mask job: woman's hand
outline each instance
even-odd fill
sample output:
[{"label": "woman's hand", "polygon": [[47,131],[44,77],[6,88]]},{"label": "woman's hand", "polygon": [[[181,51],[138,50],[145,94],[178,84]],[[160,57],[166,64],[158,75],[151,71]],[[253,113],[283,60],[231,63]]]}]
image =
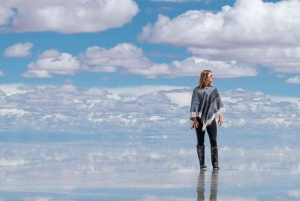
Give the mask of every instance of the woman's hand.
[{"label": "woman's hand", "polygon": [[193,126],[196,128],[198,128],[199,124],[197,120],[197,117],[194,117],[193,120]]},{"label": "woman's hand", "polygon": [[219,126],[221,126],[223,122],[223,120],[222,113],[219,114],[219,119],[218,120]]}]

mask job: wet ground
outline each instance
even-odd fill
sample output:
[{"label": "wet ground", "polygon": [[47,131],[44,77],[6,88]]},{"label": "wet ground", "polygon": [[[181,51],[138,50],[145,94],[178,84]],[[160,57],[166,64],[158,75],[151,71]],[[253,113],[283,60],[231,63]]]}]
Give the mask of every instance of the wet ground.
[{"label": "wet ground", "polygon": [[275,174],[232,173],[219,170],[220,171],[210,171],[195,173],[146,173],[142,174],[136,173],[95,175],[91,176],[85,175],[52,175],[51,178],[45,175],[26,176],[22,176],[1,182],[1,199],[4,200],[144,200],[198,200],[196,201],[213,200],[250,200],[300,200],[299,178],[294,175],[286,174],[277,175]]},{"label": "wet ground", "polygon": [[45,136],[37,138],[33,136],[14,137],[13,139],[1,138],[0,149],[0,200],[96,200],[116,200],[150,201],[159,200],[170,201],[181,200],[186,201],[219,200],[263,201],[288,200],[300,200],[300,164],[299,160],[300,152],[297,139],[292,136],[286,137],[277,135],[269,136],[245,136],[231,140],[234,136],[229,134],[219,138],[220,171],[211,171],[209,145],[206,146],[206,163],[208,170],[200,173],[195,144],[195,135],[178,135],[150,134],[135,136],[129,135],[118,138],[114,137],[89,137],[85,139],[73,137],[51,138]]}]

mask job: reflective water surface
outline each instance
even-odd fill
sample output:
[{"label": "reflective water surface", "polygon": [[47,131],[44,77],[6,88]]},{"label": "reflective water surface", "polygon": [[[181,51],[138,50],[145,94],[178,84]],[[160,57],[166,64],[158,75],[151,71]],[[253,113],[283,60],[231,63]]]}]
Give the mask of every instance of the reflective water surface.
[{"label": "reflective water surface", "polygon": [[299,200],[300,192],[300,187],[299,176],[289,175],[261,174],[241,174],[224,172],[220,171],[208,171],[191,174],[183,173],[168,173],[164,174],[160,173],[133,173],[123,174],[83,176],[69,175],[68,174],[53,176],[47,175],[24,176],[21,178],[14,178],[1,182],[1,199],[4,200],[144,200],[192,200],[201,201],[208,200],[212,201],[231,200]]},{"label": "reflective water surface", "polygon": [[[199,171],[199,165],[196,152],[195,141],[195,136],[189,135],[148,134],[148,135],[133,136],[129,135],[120,139],[113,137],[104,139],[98,138],[83,140],[82,138],[62,141],[57,139],[49,140],[4,140],[0,143],[0,200],[130,200],[143,201],[166,200],[201,201],[208,200],[212,201],[233,200],[250,201],[263,200],[300,200],[300,150],[296,138],[288,138],[277,135],[272,136],[267,143],[246,136],[244,140],[236,137],[234,141],[230,140],[233,136],[229,134],[219,137],[220,171],[212,171],[209,146],[206,149],[206,159],[207,171]],[[32,135],[30,139],[36,139]]]}]

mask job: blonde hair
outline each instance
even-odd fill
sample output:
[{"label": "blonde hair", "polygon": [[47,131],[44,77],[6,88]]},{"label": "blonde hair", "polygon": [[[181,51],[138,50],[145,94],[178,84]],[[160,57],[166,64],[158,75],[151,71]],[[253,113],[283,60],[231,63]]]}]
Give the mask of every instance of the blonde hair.
[{"label": "blonde hair", "polygon": [[199,89],[201,89],[206,87],[205,82],[206,84],[206,80],[207,78],[209,73],[211,73],[211,71],[209,70],[203,70],[200,75],[199,82],[198,90]]}]

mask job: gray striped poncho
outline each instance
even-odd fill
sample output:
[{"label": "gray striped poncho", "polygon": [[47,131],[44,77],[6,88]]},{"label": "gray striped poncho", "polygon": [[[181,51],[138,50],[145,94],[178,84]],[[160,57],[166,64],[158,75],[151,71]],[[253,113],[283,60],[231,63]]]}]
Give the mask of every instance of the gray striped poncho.
[{"label": "gray striped poncho", "polygon": [[190,115],[190,119],[193,120],[193,117],[199,117],[203,123],[202,131],[206,130],[206,127],[211,124],[215,118],[218,123],[219,116],[219,112],[223,110],[224,110],[224,106],[219,95],[217,88],[213,87],[214,86],[211,86],[200,89],[197,87],[194,89],[192,98],[191,102]]}]

